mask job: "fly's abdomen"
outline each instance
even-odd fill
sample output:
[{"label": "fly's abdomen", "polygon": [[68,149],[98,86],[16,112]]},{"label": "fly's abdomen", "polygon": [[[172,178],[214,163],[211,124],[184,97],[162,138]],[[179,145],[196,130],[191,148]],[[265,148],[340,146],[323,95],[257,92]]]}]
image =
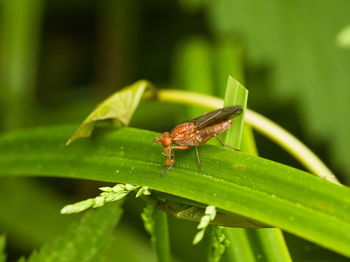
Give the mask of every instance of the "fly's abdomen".
[{"label": "fly's abdomen", "polygon": [[232,119],[229,119],[213,125],[200,129],[197,135],[197,140],[199,140],[199,142],[206,142],[208,139],[217,134],[219,134],[225,131],[230,128],[232,121]]}]

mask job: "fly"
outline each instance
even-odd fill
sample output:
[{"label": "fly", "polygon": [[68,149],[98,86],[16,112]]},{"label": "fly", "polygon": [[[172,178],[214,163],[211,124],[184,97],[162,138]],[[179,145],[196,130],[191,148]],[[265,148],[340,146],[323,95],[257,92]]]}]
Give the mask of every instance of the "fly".
[{"label": "fly", "polygon": [[161,174],[164,175],[170,171],[175,162],[175,155],[172,149],[186,149],[192,146],[196,147],[195,148],[198,166],[201,170],[201,165],[197,146],[206,142],[214,136],[219,141],[221,145],[239,151],[239,150],[223,143],[216,135],[219,134],[229,129],[233,121],[232,117],[238,116],[242,114],[242,108],[239,104],[235,106],[225,107],[205,114],[187,122],[178,125],[170,132],[165,132],[159,137],[154,138],[154,142],[160,142],[163,147],[163,155],[166,155],[165,166],[169,167]]}]

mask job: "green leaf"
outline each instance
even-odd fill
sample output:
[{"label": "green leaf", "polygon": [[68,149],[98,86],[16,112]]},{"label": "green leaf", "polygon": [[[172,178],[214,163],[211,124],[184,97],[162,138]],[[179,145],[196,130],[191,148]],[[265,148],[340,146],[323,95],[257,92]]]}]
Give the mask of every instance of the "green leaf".
[{"label": "green leaf", "polygon": [[[350,140],[350,122],[343,120],[348,118],[350,107],[349,99],[350,95],[350,76],[348,68],[350,68],[349,49],[340,49],[339,44],[345,45],[348,41],[346,30],[337,47],[335,39],[338,32],[349,23],[349,18],[350,1],[340,1],[335,4],[331,1],[320,1],[316,3],[312,1],[279,1],[273,0],[261,1],[257,0],[241,1],[222,0],[219,5],[216,1],[210,1],[206,13],[208,17],[209,24],[215,35],[223,37],[238,37],[244,44],[248,63],[250,67],[257,67],[264,71],[269,80],[258,79],[249,75],[250,87],[255,90],[255,106],[267,108],[267,104],[284,105],[288,102],[292,101],[301,123],[299,128],[307,132],[307,136],[317,143],[326,143],[334,165],[346,176],[348,184],[350,180],[350,152],[349,148]],[[332,104],[332,111],[325,105]],[[338,87],[330,92],[330,86]],[[285,111],[290,110],[286,106]]]},{"label": "green leaf", "polygon": [[33,175],[81,178],[146,186],[152,189],[175,195],[209,205],[213,205],[227,213],[233,213],[275,226],[329,248],[344,255],[350,256],[350,251],[348,247],[350,227],[350,189],[344,186],[337,185],[299,170],[262,158],[211,145],[205,145],[201,147],[202,172],[198,172],[194,152],[190,150],[177,153],[177,161],[173,170],[163,177],[159,176],[164,169],[160,166],[163,161],[160,145],[153,145],[153,139],[158,133],[130,128],[121,128],[113,132],[106,132],[90,140],[82,140],[69,147],[64,147],[63,142],[73,129],[68,126],[59,126],[33,129],[0,135],[0,175]]},{"label": "green leaf", "polygon": [[120,202],[116,203],[112,203],[96,210],[92,210],[85,215],[79,223],[71,225],[71,227],[62,235],[51,243],[44,245],[38,252],[34,252],[28,259],[29,262],[46,261],[58,261],[56,262],[65,261],[65,262],[72,261],[72,262],[79,261],[94,261],[99,254],[109,243],[107,242],[109,234],[110,234],[115,224],[119,221],[122,211],[119,206]]},{"label": "green leaf", "polygon": [[147,98],[151,97],[155,95],[155,91],[152,84],[145,80],[140,80],[129,86],[115,93],[106,99],[101,103],[90,113],[79,127],[66,143],[66,146],[70,144],[74,141],[80,138],[89,137],[91,134],[97,121],[106,120],[116,120],[123,125],[126,126],[130,123],[131,118],[139,103],[142,97]]},{"label": "green leaf", "polygon": [[241,105],[243,110],[242,114],[234,118],[233,124],[229,130],[225,134],[225,143],[229,145],[239,149],[240,147],[243,133],[244,119],[246,108],[247,108],[248,90],[236,80],[233,77],[229,76],[226,90],[225,97],[224,106]]},{"label": "green leaf", "polygon": [[[244,230],[240,229],[226,229],[226,235],[230,242],[235,244],[231,245],[226,253],[227,260],[242,261],[256,261],[261,260],[274,262],[285,261],[283,262],[291,261],[287,246],[286,245],[281,230],[277,229],[270,229],[260,230],[248,229]],[[251,127],[244,123],[243,117],[240,117],[233,127],[229,129],[226,135],[225,143],[231,146],[241,149],[240,144],[241,140],[237,138],[242,136],[244,130],[243,143],[245,151],[250,154],[257,155],[256,146]],[[225,105],[242,104],[243,113],[245,113],[247,106],[247,101],[248,91],[239,83],[230,77],[228,83],[225,99]]]},{"label": "green leaf", "polygon": [[170,249],[169,236],[168,225],[167,214],[163,211],[154,207],[153,205],[147,205],[144,209],[141,217],[144,223],[144,227],[149,234],[151,239],[151,243],[155,250],[157,255],[158,261],[163,261],[165,262],[170,261]]},{"label": "green leaf", "polygon": [[5,262],[6,260],[6,255],[4,251],[5,251],[6,241],[6,239],[4,235],[0,235],[0,262]]},{"label": "green leaf", "polygon": [[[233,124],[229,130],[224,134],[224,143],[237,149],[241,149],[241,143],[243,134],[244,122],[244,118],[247,108],[248,90],[241,85],[238,81],[229,76],[227,87],[225,93],[224,106],[230,106],[238,104],[242,106],[243,113],[235,119]],[[255,254],[258,253],[253,248],[251,243],[248,240],[246,235],[248,230],[243,230],[239,228],[232,229],[228,228],[224,232],[226,237],[230,243],[228,246],[227,252],[225,252],[225,257],[227,261],[254,261]]]}]

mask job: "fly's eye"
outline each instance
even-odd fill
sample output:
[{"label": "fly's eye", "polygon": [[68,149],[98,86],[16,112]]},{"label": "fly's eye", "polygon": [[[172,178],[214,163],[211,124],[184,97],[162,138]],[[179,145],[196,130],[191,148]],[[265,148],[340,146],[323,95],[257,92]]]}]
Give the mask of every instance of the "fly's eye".
[{"label": "fly's eye", "polygon": [[172,143],[171,139],[169,138],[165,138],[163,139],[162,140],[162,145],[165,147],[167,147],[171,145]]}]

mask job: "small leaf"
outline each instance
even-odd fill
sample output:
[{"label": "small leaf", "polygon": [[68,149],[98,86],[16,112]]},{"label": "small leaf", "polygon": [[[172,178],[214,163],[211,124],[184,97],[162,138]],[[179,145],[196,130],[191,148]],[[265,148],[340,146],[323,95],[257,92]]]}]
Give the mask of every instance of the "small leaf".
[{"label": "small leaf", "polygon": [[126,126],[128,125],[134,112],[136,109],[141,99],[141,98],[145,97],[149,98],[155,95],[155,90],[152,84],[145,80],[140,80],[129,86],[115,93],[109,97],[96,107],[87,117],[75,132],[69,139],[66,143],[66,146],[70,144],[74,141],[80,138],[89,137],[91,134],[97,121],[112,119],[112,120],[116,120],[123,125]]}]

